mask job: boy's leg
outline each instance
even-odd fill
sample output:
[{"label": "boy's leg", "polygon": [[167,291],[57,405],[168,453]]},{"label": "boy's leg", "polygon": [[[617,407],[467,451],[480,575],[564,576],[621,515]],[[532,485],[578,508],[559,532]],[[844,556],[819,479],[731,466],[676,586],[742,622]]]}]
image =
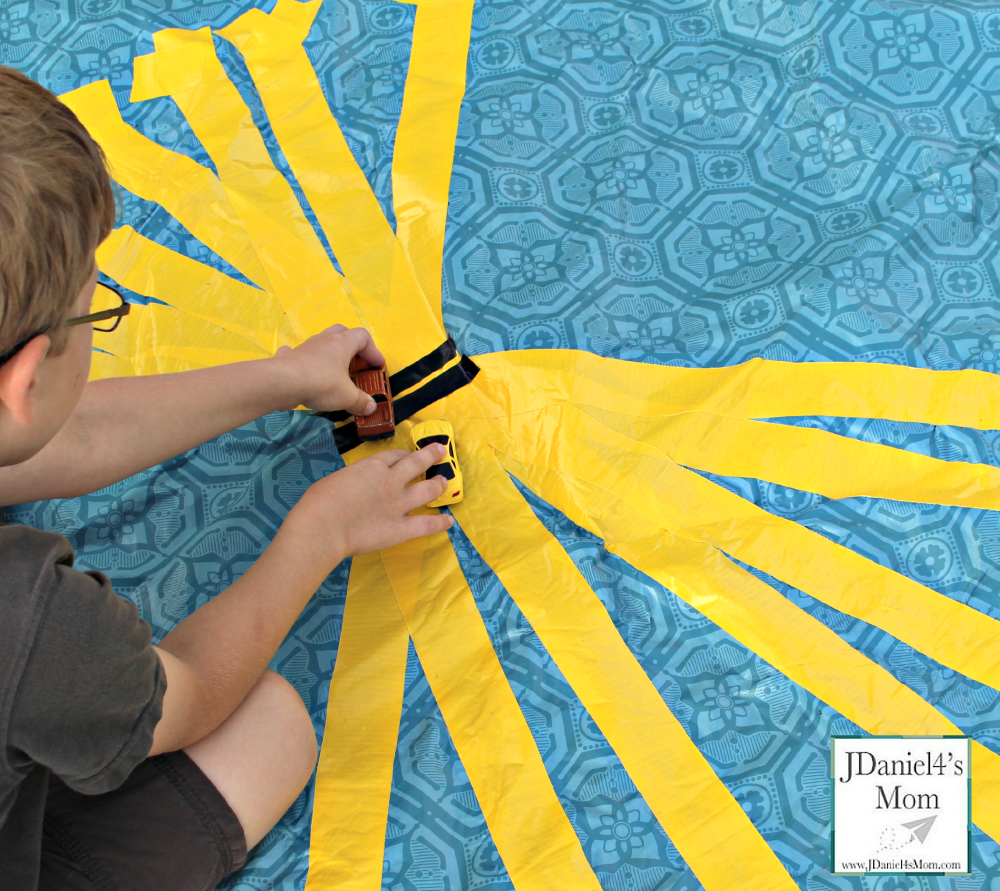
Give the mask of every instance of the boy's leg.
[{"label": "boy's leg", "polygon": [[234,713],[212,733],[184,750],[225,798],[243,827],[248,850],[258,843],[277,822],[308,782],[316,763],[317,751],[315,732],[309,715],[298,694],[288,682],[272,671],[266,671]]},{"label": "boy's leg", "polygon": [[182,752],[169,753],[142,761],[119,789],[93,797],[73,791],[55,777],[49,778],[39,890],[44,891],[90,891],[111,887],[129,891],[202,891],[242,865],[246,852],[270,830],[308,781],[316,760],[315,736],[309,716],[293,687],[273,672],[266,672],[228,720],[207,737]]}]

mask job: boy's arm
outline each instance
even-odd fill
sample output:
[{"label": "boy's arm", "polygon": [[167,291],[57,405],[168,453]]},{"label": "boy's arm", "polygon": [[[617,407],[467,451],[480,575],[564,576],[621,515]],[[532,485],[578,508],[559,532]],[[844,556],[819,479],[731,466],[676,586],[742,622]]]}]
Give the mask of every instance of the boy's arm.
[{"label": "boy's arm", "polygon": [[186,747],[210,733],[230,715],[253,687],[309,599],[338,562],[348,556],[374,551],[419,536],[445,531],[454,521],[446,514],[407,516],[409,512],[437,498],[448,484],[440,477],[407,485],[445,455],[444,446],[432,445],[414,454],[390,449],[340,470],[312,485],[285,520],[269,548],[237,582],[181,622],[157,646],[168,679],[161,720],[156,726],[150,756]]},{"label": "boy's arm", "polygon": [[73,415],[51,441],[33,457],[17,465],[0,467],[0,504],[7,505],[44,499],[76,497],[102,488],[173,457],[270,412],[304,404],[323,411],[345,409],[361,415],[373,400],[351,384],[347,366],[356,353],[376,365],[383,360],[367,331],[336,326],[308,340],[294,350],[284,350],[274,357],[188,372],[98,381],[88,384]]}]

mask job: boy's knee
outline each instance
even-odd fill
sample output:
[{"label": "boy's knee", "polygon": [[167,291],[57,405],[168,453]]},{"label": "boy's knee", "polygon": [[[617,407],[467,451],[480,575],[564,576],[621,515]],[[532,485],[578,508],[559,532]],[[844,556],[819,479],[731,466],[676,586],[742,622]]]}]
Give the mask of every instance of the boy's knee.
[{"label": "boy's knee", "polygon": [[278,674],[268,671],[262,675],[233,715],[214,732],[185,750],[225,798],[243,827],[249,847],[256,844],[275,824],[307,784],[315,766],[317,753],[316,737],[309,714],[294,688]]},{"label": "boy's knee", "polygon": [[265,714],[260,717],[271,726],[280,729],[279,745],[283,758],[291,759],[287,765],[290,769],[298,767],[303,777],[303,784],[311,774],[315,765],[318,751],[315,731],[308,711],[294,687],[280,675],[268,669],[263,674],[249,695],[258,701],[254,703]]}]

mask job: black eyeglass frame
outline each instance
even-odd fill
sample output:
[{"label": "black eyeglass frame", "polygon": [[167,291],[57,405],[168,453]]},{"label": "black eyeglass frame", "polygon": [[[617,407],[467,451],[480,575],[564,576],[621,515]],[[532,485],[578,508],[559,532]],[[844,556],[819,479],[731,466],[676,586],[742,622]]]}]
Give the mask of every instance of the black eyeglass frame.
[{"label": "black eyeglass frame", "polygon": [[73,326],[107,320],[113,318],[115,322],[108,328],[93,327],[95,331],[110,333],[118,327],[122,317],[129,314],[131,305],[126,300],[122,293],[112,286],[100,282],[100,286],[105,288],[115,294],[122,303],[119,307],[104,310],[78,317],[72,318],[64,322],[64,326]]},{"label": "black eyeglass frame", "polygon": [[[112,291],[121,300],[121,306],[65,320],[63,325],[68,327],[114,319],[110,327],[102,328],[94,326],[94,330],[104,333],[109,333],[115,330],[120,323],[122,317],[129,314],[131,305],[117,289],[102,282],[100,286]],[[8,350],[0,354],[0,365],[5,363],[24,348],[34,338],[45,333],[51,329],[41,329],[24,338]]]}]

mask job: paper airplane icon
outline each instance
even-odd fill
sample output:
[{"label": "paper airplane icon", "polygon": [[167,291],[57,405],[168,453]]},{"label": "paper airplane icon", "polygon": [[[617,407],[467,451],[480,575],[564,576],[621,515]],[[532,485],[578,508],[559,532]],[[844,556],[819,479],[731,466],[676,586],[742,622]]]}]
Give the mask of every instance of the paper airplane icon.
[{"label": "paper airplane icon", "polygon": [[910,830],[912,834],[911,838],[915,838],[922,844],[925,840],[934,822],[937,818],[937,814],[923,819],[907,823],[901,824],[903,828]]}]

